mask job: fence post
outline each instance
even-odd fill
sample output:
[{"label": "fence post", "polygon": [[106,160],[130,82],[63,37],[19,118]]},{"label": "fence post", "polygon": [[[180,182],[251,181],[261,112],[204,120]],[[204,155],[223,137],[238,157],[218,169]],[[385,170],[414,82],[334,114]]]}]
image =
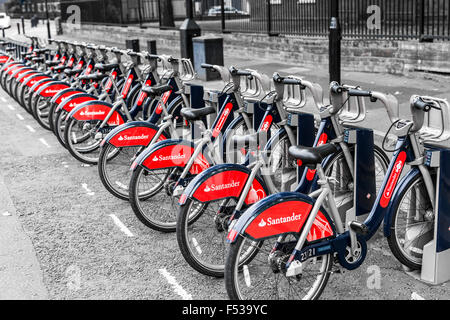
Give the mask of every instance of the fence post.
[{"label": "fence post", "polygon": [[159,28],[161,28],[161,11],[160,4],[160,0],[157,0],[157,4],[158,16],[158,20]]},{"label": "fence post", "polygon": [[425,29],[424,23],[425,17],[424,18],[425,13],[425,9],[424,0],[420,0],[419,17],[419,21],[420,25],[419,26],[419,41],[421,41],[424,35]]},{"label": "fence post", "polygon": [[267,18],[267,32],[270,37],[271,34],[271,7],[270,0],[266,0],[266,4]]},{"label": "fence post", "polygon": [[220,5],[221,3],[221,27],[222,33],[224,32],[225,28],[225,15],[224,4],[224,0],[221,0]]},{"label": "fence post", "polygon": [[342,38],[341,27],[339,21],[339,0],[330,0],[331,17],[330,21],[329,44],[329,70],[330,82],[334,81],[341,82],[341,36]]}]

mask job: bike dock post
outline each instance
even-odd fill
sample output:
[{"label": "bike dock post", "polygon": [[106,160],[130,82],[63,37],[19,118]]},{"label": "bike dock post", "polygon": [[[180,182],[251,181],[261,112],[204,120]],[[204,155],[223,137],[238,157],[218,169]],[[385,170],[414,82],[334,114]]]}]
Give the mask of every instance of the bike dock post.
[{"label": "bike dock post", "polygon": [[346,223],[356,220],[356,217],[369,213],[376,198],[375,162],[374,149],[374,139],[373,130],[362,128],[356,128],[354,129],[348,129],[345,131],[344,140],[346,143],[355,145],[354,158],[354,171],[353,202],[349,201],[343,204],[339,207],[339,211],[344,210],[349,214],[346,215],[347,219]]},{"label": "bike dock post", "polygon": [[450,150],[445,149],[439,150],[428,150],[426,156],[426,164],[432,167],[438,166],[435,213],[434,226],[434,238],[423,247],[422,268],[420,276],[420,280],[433,285],[438,285],[450,280]]},{"label": "bike dock post", "polygon": [[[288,125],[293,127],[297,127],[297,144],[303,146],[312,147],[314,143],[315,139],[315,120],[313,114],[303,113],[288,113]],[[305,170],[305,166],[297,166],[297,184],[299,184],[301,180]]]}]

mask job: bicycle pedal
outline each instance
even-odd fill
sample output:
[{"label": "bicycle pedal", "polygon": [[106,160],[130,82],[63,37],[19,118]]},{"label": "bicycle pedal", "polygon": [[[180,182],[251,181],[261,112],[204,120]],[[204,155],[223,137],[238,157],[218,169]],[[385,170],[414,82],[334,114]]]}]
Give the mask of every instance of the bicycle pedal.
[{"label": "bicycle pedal", "polygon": [[351,222],[350,223],[350,227],[352,230],[358,234],[365,236],[366,235],[369,233],[369,228],[363,223],[357,221],[353,221]]}]

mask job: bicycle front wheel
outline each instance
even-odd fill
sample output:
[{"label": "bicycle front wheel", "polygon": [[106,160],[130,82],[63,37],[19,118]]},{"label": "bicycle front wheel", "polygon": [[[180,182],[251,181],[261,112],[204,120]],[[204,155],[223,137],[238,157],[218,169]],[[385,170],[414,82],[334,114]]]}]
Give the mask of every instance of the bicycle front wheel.
[{"label": "bicycle front wheel", "polygon": [[[225,269],[225,275],[226,289],[230,299],[237,300],[314,300],[319,298],[328,281],[332,267],[332,258],[331,254],[315,257],[302,262],[302,272],[294,276],[287,276],[284,266],[292,251],[291,250],[283,252],[273,250],[276,239],[270,239],[266,240],[262,243],[255,242],[243,236],[239,236],[238,240],[230,245],[230,253],[227,258]],[[252,259],[242,265],[243,256],[249,255],[252,251]]]},{"label": "bicycle front wheel", "polygon": [[410,268],[416,270],[421,268],[422,264],[423,246],[433,239],[434,225],[434,217],[433,208],[426,188],[422,176],[418,175],[404,188],[399,197],[400,201],[394,204],[394,213],[390,219],[391,232],[387,239],[391,250],[394,255],[401,263]]}]

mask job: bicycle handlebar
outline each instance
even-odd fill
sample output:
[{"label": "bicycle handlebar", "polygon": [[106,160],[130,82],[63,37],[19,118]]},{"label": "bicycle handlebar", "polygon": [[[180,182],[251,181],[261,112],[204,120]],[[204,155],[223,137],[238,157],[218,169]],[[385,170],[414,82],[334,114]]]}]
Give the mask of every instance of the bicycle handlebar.
[{"label": "bicycle handlebar", "polygon": [[297,85],[304,86],[304,84],[302,82],[302,80],[289,77],[285,77],[281,76],[277,73],[276,72],[273,76],[273,81],[277,83],[291,85]]},{"label": "bicycle handlebar", "polygon": [[252,72],[247,70],[242,69],[238,69],[233,66],[229,68],[229,73],[230,71],[231,75],[240,76],[252,76]]},{"label": "bicycle handlebar", "polygon": [[427,102],[422,99],[423,98],[418,96],[413,100],[412,105],[413,107],[424,112],[429,112],[431,109],[432,108],[436,107],[435,106],[433,102]]}]

